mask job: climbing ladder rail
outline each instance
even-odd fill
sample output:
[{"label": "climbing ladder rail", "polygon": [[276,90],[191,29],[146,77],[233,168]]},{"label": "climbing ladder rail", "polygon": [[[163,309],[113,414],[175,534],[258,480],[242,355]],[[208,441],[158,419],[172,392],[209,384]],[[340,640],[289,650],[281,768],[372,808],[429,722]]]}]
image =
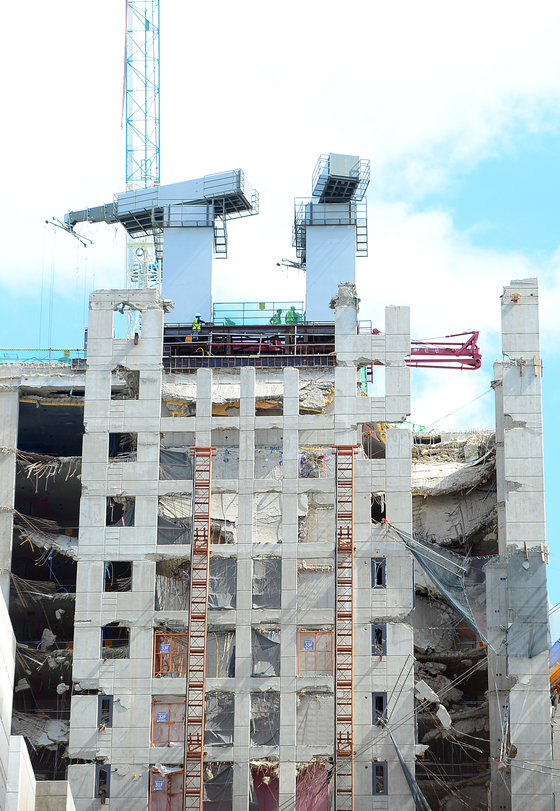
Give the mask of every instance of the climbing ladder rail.
[{"label": "climbing ladder rail", "polygon": [[202,811],[203,801],[205,699],[205,678],[208,601],[210,539],[210,520],[212,459],[215,449],[211,447],[192,447],[190,451],[193,462],[191,577],[190,588],[187,658],[187,671],[185,733],[184,808]]},{"label": "climbing ladder rail", "polygon": [[354,585],[354,458],[357,450],[356,446],[334,445],[336,457],[336,545],[335,549],[336,575],[335,656],[335,811],[353,811],[353,772],[354,752],[353,729],[353,607]]}]

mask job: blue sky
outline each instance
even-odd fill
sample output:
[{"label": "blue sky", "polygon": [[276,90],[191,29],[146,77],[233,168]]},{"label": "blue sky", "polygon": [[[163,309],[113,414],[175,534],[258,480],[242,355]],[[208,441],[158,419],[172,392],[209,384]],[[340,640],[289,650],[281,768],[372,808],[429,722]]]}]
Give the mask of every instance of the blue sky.
[{"label": "blue sky", "polygon": [[[241,166],[262,195],[260,216],[231,223],[228,261],[216,262],[216,286],[220,299],[301,298],[302,277],[275,266],[280,258],[291,255],[292,198],[309,194],[312,169],[320,152],[354,153],[372,160],[372,181],[368,194],[369,258],[358,260],[357,280],[362,302],[361,316],[382,323],[384,304],[410,304],[413,337],[424,338],[479,328],[485,367],[478,373],[414,372],[414,421],[448,430],[493,427],[492,362],[500,356],[499,305],[503,285],[516,278],[539,276],[544,376],[545,453],[547,474],[551,598],[560,603],[560,558],[556,538],[559,524],[556,415],[560,404],[559,234],[560,52],[557,46],[560,10],[557,3],[534,1],[532,5],[475,0],[466,7],[440,0],[391,4],[348,2],[343,9],[331,1],[267,5],[251,0],[236,4],[222,0],[195,7],[180,0],[161,0],[161,60],[162,182],[172,182]],[[114,228],[83,226],[83,233],[95,242],[88,249],[44,222],[55,214],[108,201],[124,187],[124,135],[121,125],[124,2],[98,0],[93,5],[61,0],[54,5],[34,0],[8,9],[5,30],[15,33],[4,42],[5,108],[10,114],[0,136],[5,161],[0,213],[4,234],[0,278],[1,303],[0,346],[81,346],[90,289],[124,285],[124,242]],[[332,60],[332,41],[342,48]]]}]

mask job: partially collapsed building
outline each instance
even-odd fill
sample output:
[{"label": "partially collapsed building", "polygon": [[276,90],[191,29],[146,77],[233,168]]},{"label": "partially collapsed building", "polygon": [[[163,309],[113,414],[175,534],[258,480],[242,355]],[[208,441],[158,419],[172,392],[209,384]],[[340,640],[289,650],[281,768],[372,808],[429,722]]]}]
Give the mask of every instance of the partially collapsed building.
[{"label": "partially collapsed building", "polygon": [[[255,205],[241,173],[123,195],[114,204],[72,218],[118,220],[131,232],[157,230],[174,287],[175,311],[165,288],[100,291],[91,296],[86,359],[47,364],[13,363],[1,367],[2,584],[16,641],[13,704],[4,690],[2,760],[6,763],[10,714],[13,735],[25,737],[37,781],[68,781],[76,810],[89,811],[103,804],[119,809],[237,811],[383,809],[554,809],[556,791],[549,653],[537,282],[533,279],[511,282],[501,299],[504,360],[495,364],[496,430],[455,434],[414,433],[409,425],[411,346],[408,307],[388,306],[383,325],[362,321],[355,281],[355,256],[364,250],[368,224],[361,203],[368,179],[365,161],[331,154],[314,177],[313,197],[296,205],[294,243],[309,275],[306,307],[291,303],[297,318],[279,323],[277,302],[221,311],[212,301],[211,270],[188,285],[178,283],[185,256],[212,256],[214,233],[229,217]],[[142,325],[131,338],[115,338],[115,321],[128,312]],[[24,771],[25,754],[12,736],[12,758]],[[192,313],[201,312],[202,329],[193,335]]]}]

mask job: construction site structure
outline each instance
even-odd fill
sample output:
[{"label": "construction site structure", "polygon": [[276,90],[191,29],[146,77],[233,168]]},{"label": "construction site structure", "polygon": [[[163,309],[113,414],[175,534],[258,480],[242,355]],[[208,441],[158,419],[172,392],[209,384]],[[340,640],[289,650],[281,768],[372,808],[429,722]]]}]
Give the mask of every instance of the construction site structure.
[{"label": "construction site structure", "polygon": [[[123,95],[125,126],[125,144],[126,190],[130,191],[160,184],[160,15],[159,0],[126,0],[126,33],[125,66]],[[155,233],[138,238],[127,235],[126,266],[126,286],[134,288],[141,287],[161,287],[161,261],[162,249],[160,235]],[[127,335],[132,336],[139,330],[140,324],[129,314],[127,318]]]},{"label": "construction site structure", "polygon": [[[537,281],[511,281],[501,300],[504,359],[494,367],[497,430],[455,434],[412,432],[410,366],[418,356],[438,362],[441,342],[454,365],[475,369],[479,358],[476,332],[439,342],[411,342],[408,306],[388,306],[375,329],[361,320],[359,290],[352,278],[307,293],[305,317],[278,325],[272,315],[256,323],[205,323],[195,336],[190,323],[171,323],[165,272],[162,293],[154,288],[96,291],[90,298],[87,360],[50,364],[5,363],[1,367],[1,590],[11,613],[2,612],[3,691],[2,724],[0,807],[39,810],[41,793],[58,797],[50,807],[92,811],[102,804],[124,811],[230,811],[404,811],[459,808],[553,811],[558,792],[559,744],[550,683],[542,447],[541,388]],[[214,180],[221,188],[223,208],[253,209],[238,173],[124,195],[109,206],[69,215],[68,224],[92,218],[146,231],[176,215],[179,225],[199,206],[212,206]],[[313,206],[337,206],[359,196],[366,169],[351,156],[330,156],[315,175]],[[197,287],[189,272],[177,289],[187,312],[191,285],[215,312],[208,278]],[[138,311],[142,330],[132,338],[115,338],[119,320]],[[326,212],[318,233],[346,245],[348,223],[331,225]],[[309,308],[322,298],[329,317],[309,319]],[[385,393],[373,397],[365,371]]]}]

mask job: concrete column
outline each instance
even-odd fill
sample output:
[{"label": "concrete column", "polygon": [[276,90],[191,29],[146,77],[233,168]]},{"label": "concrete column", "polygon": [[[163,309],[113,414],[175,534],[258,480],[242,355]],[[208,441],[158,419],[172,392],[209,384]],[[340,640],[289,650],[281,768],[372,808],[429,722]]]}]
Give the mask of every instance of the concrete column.
[{"label": "concrete column", "polygon": [[250,727],[252,580],[254,475],[255,386],[255,369],[243,368],[240,375],[239,460],[237,571],[236,652],[235,735],[233,751],[233,758],[238,767],[234,768],[233,783],[233,811],[246,811],[248,805],[250,773]]},{"label": "concrete column", "polygon": [[0,587],[7,606],[9,603],[11,559],[13,531],[13,513],[15,493],[16,455],[18,430],[19,398],[17,383],[12,387],[1,387],[0,392],[0,409],[3,417],[0,423]]}]

